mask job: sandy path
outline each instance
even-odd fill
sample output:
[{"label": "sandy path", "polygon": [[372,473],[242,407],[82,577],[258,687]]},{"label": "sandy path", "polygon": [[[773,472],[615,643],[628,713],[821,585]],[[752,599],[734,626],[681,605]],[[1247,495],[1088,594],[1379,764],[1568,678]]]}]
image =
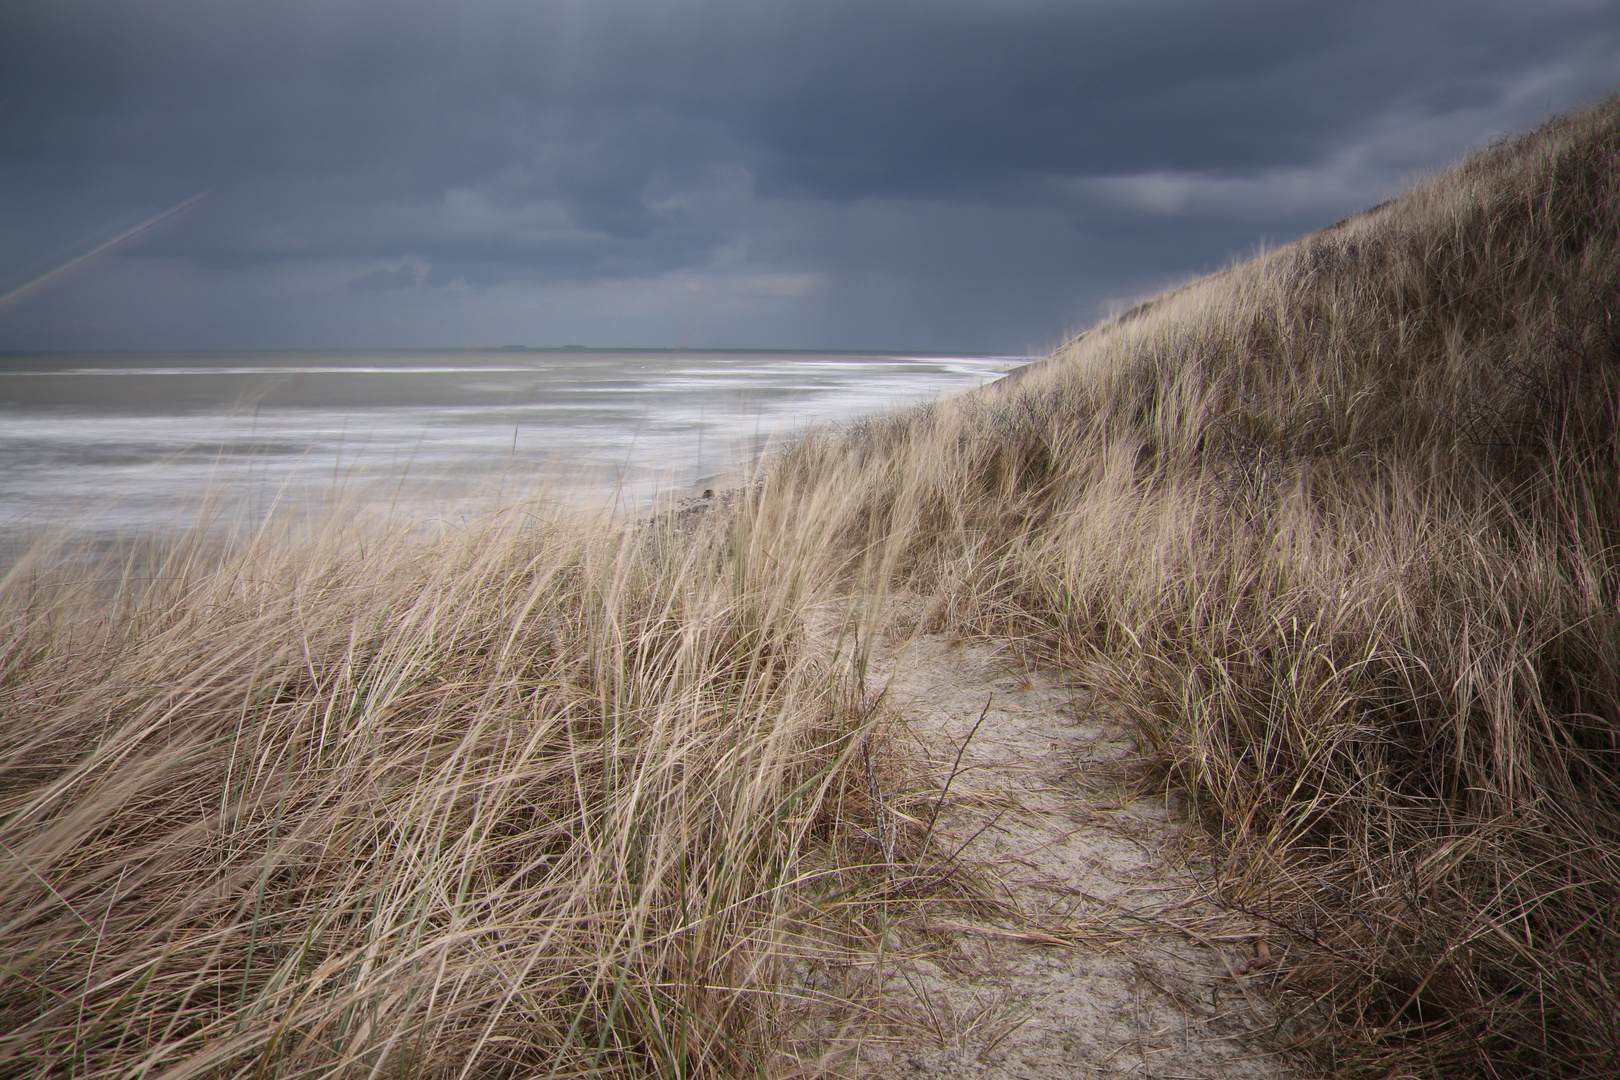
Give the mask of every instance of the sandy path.
[{"label": "sandy path", "polygon": [[[1083,690],[1060,685],[1050,674],[1026,669],[1003,647],[926,634],[875,654],[868,685],[888,687],[886,703],[896,720],[892,756],[928,760],[928,775],[884,800],[915,821],[941,807],[930,845],[935,852],[956,852],[986,903],[898,906],[884,955],[871,968],[876,1015],[838,1071],[857,1076],[1072,1078],[1077,1077],[1295,1077],[1302,1074],[1253,1036],[1269,1024],[1267,1008],[1245,970],[1266,970],[1254,928],[1201,901],[1197,882],[1176,857],[1180,826],[1162,798],[1144,797],[1130,787],[1132,745],[1121,724],[1089,707]],[[980,716],[946,796],[938,800],[939,787]]]}]

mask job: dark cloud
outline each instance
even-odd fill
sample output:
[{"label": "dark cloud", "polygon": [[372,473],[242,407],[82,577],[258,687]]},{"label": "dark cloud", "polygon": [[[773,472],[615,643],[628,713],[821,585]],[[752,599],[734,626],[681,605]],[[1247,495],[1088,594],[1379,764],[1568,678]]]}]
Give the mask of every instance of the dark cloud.
[{"label": "dark cloud", "polygon": [[[580,337],[588,327],[678,337],[696,321],[719,344],[845,345],[1017,348],[1051,341],[1107,304],[1343,216],[1493,137],[1612,91],[1620,80],[1620,1],[1301,4],[1294,0],[871,0],[660,2],[649,0],[292,0],[272,5],[226,0],[19,0],[0,17],[0,274],[14,279],[201,190],[212,194],[183,222],[41,298],[0,313],[0,348],[92,341],[52,326],[103,324],[95,345],[142,344],[259,345],[260,320],[210,316],[203,337],[185,311],[206,291],[214,312],[271,308],[316,344],[374,334],[376,344],[447,343],[419,314],[433,307],[495,322],[493,338]],[[92,296],[132,315],[88,319]],[[419,306],[406,317],[389,306],[407,284]]]},{"label": "dark cloud", "polygon": [[353,278],[348,284],[348,289],[356,291],[385,290],[411,288],[418,284],[420,276],[416,268],[409,266],[403,266],[393,269],[377,269]]}]

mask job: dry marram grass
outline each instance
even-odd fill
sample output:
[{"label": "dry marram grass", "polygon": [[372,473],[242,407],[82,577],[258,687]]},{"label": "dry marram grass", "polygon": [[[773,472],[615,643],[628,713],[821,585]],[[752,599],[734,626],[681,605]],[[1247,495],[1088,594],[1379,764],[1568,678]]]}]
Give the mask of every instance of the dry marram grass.
[{"label": "dry marram grass", "polygon": [[541,506],[519,506],[432,541],[416,525],[350,515],[228,544],[200,532],[103,563],[37,552],[5,577],[0,762],[0,964],[0,1071],[8,1075],[165,1076],[733,1075],[771,1060],[776,963],[811,922],[828,922],[811,902],[843,887],[805,853],[827,834],[864,721],[847,707],[847,677],[797,650],[801,610],[826,587],[813,558],[746,505],[731,522],[681,535],[672,520],[631,530]]},{"label": "dry marram grass", "polygon": [[1038,637],[1060,667],[1096,666],[1225,852],[1216,887],[1227,904],[1266,922],[1312,958],[1276,980],[1314,1013],[1321,1066],[1348,1075],[1612,1075],[1620,1061],[1620,564],[1620,98],[1487,150],[1401,199],[1157,299],[1077,337],[1051,357],[987,391],[801,442],[784,467],[807,479],[834,474],[851,494],[843,536],[938,604],[940,623]]},{"label": "dry marram grass", "polygon": [[[204,533],[96,568],[36,551],[0,585],[0,965],[0,1072],[108,1077],[788,1073],[830,1067],[783,1037],[798,1001],[785,958],[856,941],[901,876],[886,842],[866,764],[873,713],[862,666],[891,586],[929,598],[925,629],[1013,633],[1058,671],[1086,672],[1121,709],[1191,802],[1217,854],[1209,890],[1294,957],[1254,984],[1299,1019],[1278,1029],[1338,1075],[1609,1075],[1620,1069],[1620,442],[1620,99],[1492,148],[1398,200],[1125,313],[992,389],[803,438],[736,499],[735,513],[628,528],[522,505],[436,539],[364,513],[212,547]],[[807,648],[806,612],[836,611],[831,649]]]}]

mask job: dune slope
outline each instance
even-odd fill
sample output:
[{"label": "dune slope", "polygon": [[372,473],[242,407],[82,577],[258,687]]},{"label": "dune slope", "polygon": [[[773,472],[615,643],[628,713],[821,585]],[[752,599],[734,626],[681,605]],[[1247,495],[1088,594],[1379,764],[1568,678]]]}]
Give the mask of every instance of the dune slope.
[{"label": "dune slope", "polygon": [[1620,98],[1487,149],[1396,200],[1166,295],[1086,332],[1004,386],[802,442],[786,462],[782,482],[813,487],[836,475],[846,494],[840,532],[859,566],[936,598],[934,624],[1034,639],[1060,669],[1098,671],[1223,852],[1215,888],[1225,903],[1287,935],[1301,960],[1275,977],[1276,991],[1310,1003],[1323,1066],[1350,1075],[1610,1075],[1620,1062],[1620,588],[1620,317]]}]

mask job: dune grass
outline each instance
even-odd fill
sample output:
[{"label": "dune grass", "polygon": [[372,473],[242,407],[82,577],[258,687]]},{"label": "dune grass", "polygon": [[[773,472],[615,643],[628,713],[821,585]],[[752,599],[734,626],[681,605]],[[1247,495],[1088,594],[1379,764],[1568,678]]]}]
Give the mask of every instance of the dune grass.
[{"label": "dune grass", "polygon": [[38,549],[0,581],[0,1074],[102,1077],[778,1076],[816,1070],[788,1036],[806,1002],[784,973],[796,952],[849,931],[871,845],[838,840],[871,807],[864,758],[872,723],[860,656],[891,587],[928,598],[928,625],[1016,636],[1125,707],[1170,784],[1189,792],[1216,856],[1211,889],[1287,945],[1268,978],[1281,1040],[1302,1044],[1335,1076],[1602,1076],[1620,1071],[1620,247],[1620,99],[1492,148],[1398,200],[1125,313],[992,389],[802,438],[721,514],[690,528],[679,515],[634,527],[525,502],[429,538],[416,523],[360,509],[227,542],[205,529],[94,559]]},{"label": "dune grass", "polygon": [[554,504],[517,505],[433,539],[414,521],[351,513],[270,528],[244,540],[202,528],[96,560],[40,548],[0,584],[0,867],[0,1073],[14,1075],[197,1077],[781,1074],[783,1020],[807,1005],[780,988],[779,965],[806,933],[822,934],[862,857],[830,858],[829,835],[850,810],[843,773],[869,722],[846,654],[808,661],[803,614],[832,599],[814,536],[766,518],[747,500],[731,519],[686,529],[674,516],[635,529]]},{"label": "dune grass", "polygon": [[783,466],[808,482],[833,474],[849,496],[840,530],[851,550],[877,544],[900,581],[934,598],[936,622],[1038,639],[1054,663],[1095,674],[1194,802],[1219,851],[1218,894],[1293,942],[1276,987],[1325,1068],[1343,1075],[1608,1076],[1620,1071],[1620,338],[1620,98],[1489,149],[1400,199],[1134,309],[987,391],[802,441]]}]

